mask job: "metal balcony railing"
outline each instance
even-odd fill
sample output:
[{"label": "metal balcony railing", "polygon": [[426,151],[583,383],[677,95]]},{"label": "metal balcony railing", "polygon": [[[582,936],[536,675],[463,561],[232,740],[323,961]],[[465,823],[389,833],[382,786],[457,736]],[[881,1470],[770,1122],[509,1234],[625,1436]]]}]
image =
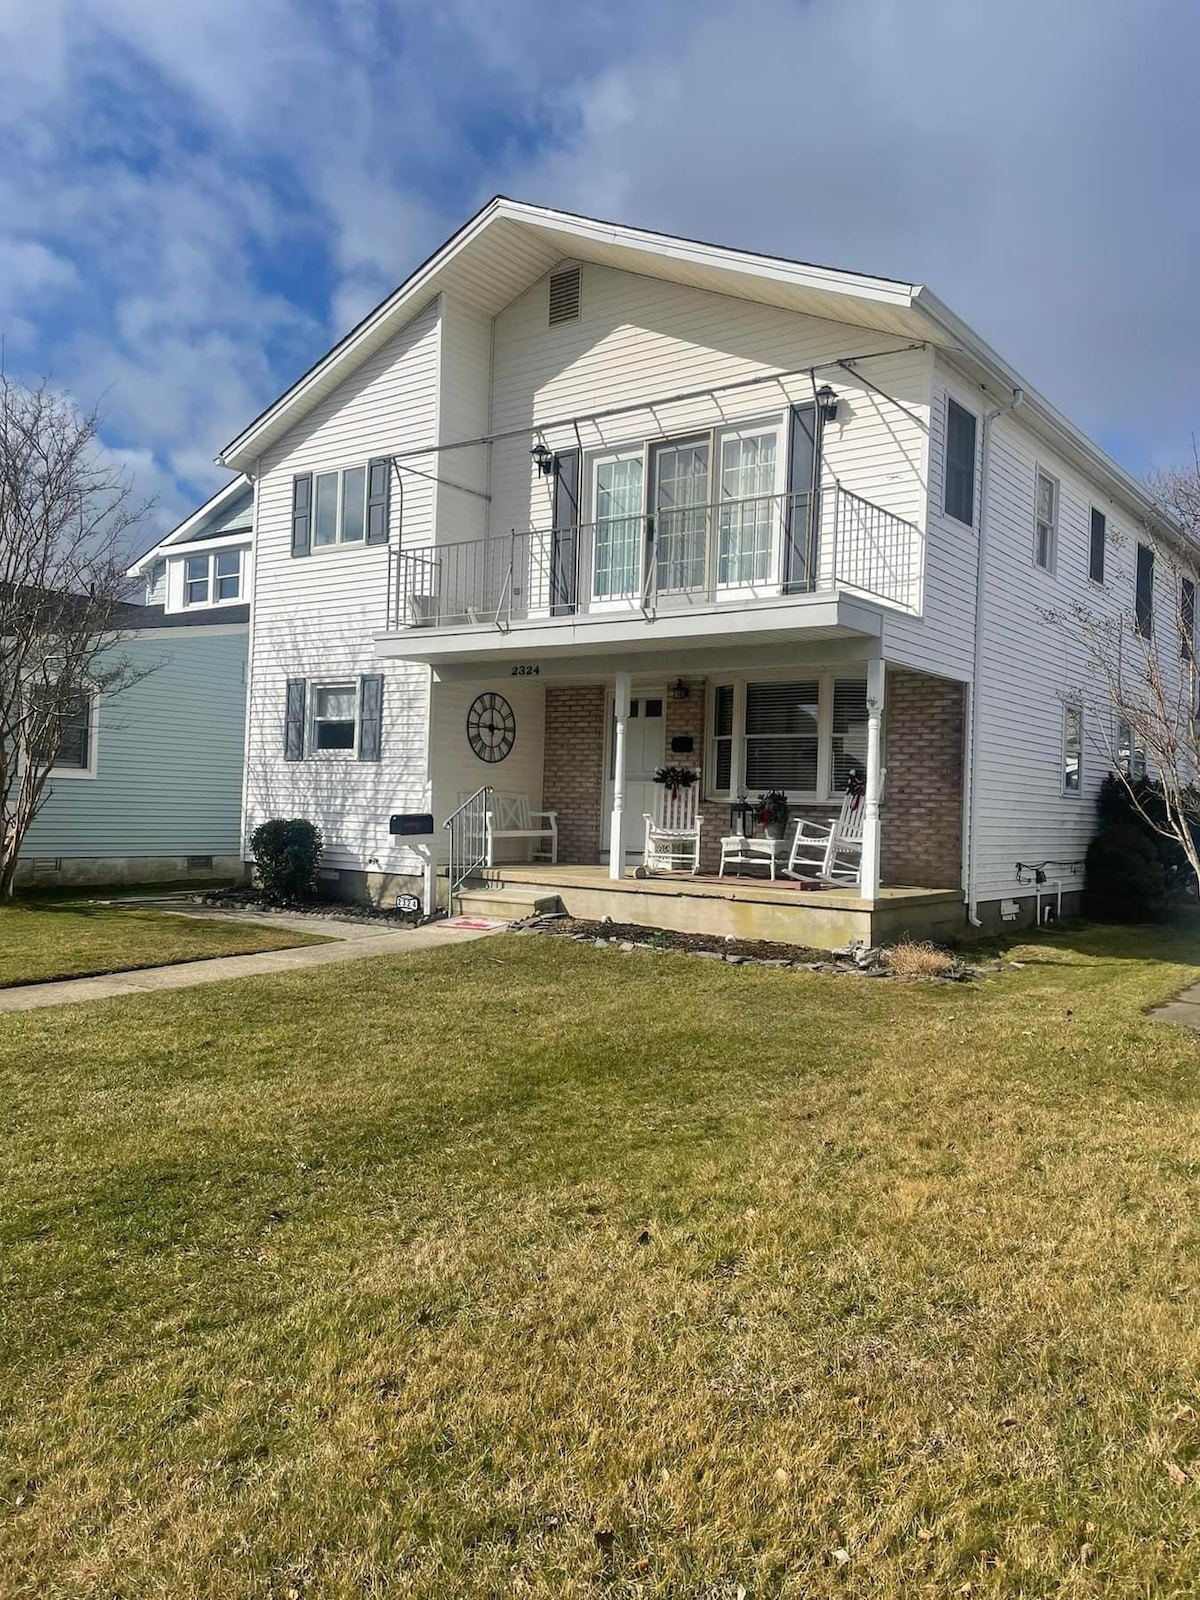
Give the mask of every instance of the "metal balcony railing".
[{"label": "metal balcony railing", "polygon": [[784,595],[847,590],[915,611],[921,534],[915,525],[835,484],[814,503],[811,495],[770,495],[601,518],[587,525],[523,532],[401,551],[395,564],[388,612],[390,628],[486,625],[505,629],[516,623],[577,614],[616,614],[737,603]]}]

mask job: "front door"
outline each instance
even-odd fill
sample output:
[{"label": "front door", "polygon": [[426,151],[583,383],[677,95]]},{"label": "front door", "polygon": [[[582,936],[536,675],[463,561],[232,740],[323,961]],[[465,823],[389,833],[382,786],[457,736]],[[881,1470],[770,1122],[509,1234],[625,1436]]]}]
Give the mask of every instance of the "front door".
[{"label": "front door", "polygon": [[[644,841],[644,814],[654,814],[657,795],[654,773],[665,765],[665,689],[657,688],[636,691],[631,697],[626,737],[625,839],[627,861],[641,859]],[[602,825],[603,859],[608,860],[613,796],[614,740],[615,719],[611,694],[608,701],[608,728]]]}]

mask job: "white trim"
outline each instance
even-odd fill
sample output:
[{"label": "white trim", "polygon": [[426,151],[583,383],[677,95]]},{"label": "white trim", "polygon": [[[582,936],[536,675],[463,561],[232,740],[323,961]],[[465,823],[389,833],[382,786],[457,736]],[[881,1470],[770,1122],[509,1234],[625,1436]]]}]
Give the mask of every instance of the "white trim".
[{"label": "white trim", "polygon": [[[307,695],[304,760],[357,760],[360,732],[360,684],[358,675],[347,677],[331,677],[308,680]],[[322,692],[349,690],[354,696],[353,718],[318,718],[316,714],[317,695]],[[353,739],[350,747],[321,748],[316,745],[315,732],[318,721],[341,724],[352,720]]]},{"label": "white trim", "polygon": [[[1061,797],[1077,800],[1083,796],[1083,785],[1084,711],[1082,701],[1077,698],[1068,698],[1063,702],[1061,764],[1060,769]],[[1076,782],[1074,787],[1069,787],[1067,782],[1069,757],[1068,744],[1068,726],[1072,716],[1077,717],[1078,737],[1078,747],[1075,758],[1076,764]]]},{"label": "white trim", "polygon": [[[1034,568],[1051,576],[1056,576],[1061,509],[1061,480],[1039,462],[1035,463],[1033,536],[1032,563]],[[1053,489],[1053,509],[1049,541],[1048,560],[1045,564],[1038,559],[1041,529],[1044,524],[1041,516],[1040,487],[1043,478],[1051,484]]]},{"label": "white trim", "polygon": [[[868,683],[869,663],[863,663],[861,674],[857,664],[838,667],[815,666],[807,670],[802,666],[715,674],[708,678],[704,740],[704,800],[729,804],[745,786],[746,712],[746,692],[749,685],[815,681],[818,690],[816,787],[811,790],[787,790],[789,803],[796,806],[838,803],[843,793],[833,788],[833,724],[836,681]],[[715,724],[716,690],[727,686],[733,688],[733,706],[730,773],[730,788],[726,791],[711,787],[717,771]]]},{"label": "white trim", "polygon": [[[51,767],[47,774],[47,782],[67,781],[94,781],[98,773],[98,754],[101,693],[93,687],[89,691],[88,742],[88,763],[86,767]],[[27,758],[23,743],[20,755],[20,767],[23,771]]]},{"label": "white trim", "polygon": [[[180,605],[181,610],[207,610],[246,603],[244,593],[245,563],[243,559],[244,546],[196,551],[186,550],[175,559],[182,563]],[[238,558],[237,574],[218,575],[217,566],[221,558],[232,554]],[[220,581],[227,581],[230,576],[236,577],[237,591],[235,595],[222,598],[217,595],[217,586]],[[188,563],[202,561],[206,564],[204,578],[189,578]],[[188,593],[191,583],[205,584],[205,597],[201,600],[191,600]],[[168,594],[171,588],[168,579]]]},{"label": "white trim", "polygon": [[242,473],[218,490],[206,501],[133,563],[127,570],[126,575],[132,577],[141,576],[148,565],[168,548],[186,542],[188,534],[208,517],[253,486],[246,474]]},{"label": "white trim", "polygon": [[[339,549],[364,549],[367,543],[368,509],[370,482],[370,462],[365,460],[361,462],[353,461],[345,466],[327,468],[306,473],[295,473],[293,477],[312,476],[309,552],[310,556]],[[350,471],[361,471],[363,475],[363,507],[362,532],[360,536],[347,539],[343,535],[345,476]],[[336,495],[334,516],[335,537],[332,541],[317,543],[317,522],[318,481],[330,477],[336,478]]]}]

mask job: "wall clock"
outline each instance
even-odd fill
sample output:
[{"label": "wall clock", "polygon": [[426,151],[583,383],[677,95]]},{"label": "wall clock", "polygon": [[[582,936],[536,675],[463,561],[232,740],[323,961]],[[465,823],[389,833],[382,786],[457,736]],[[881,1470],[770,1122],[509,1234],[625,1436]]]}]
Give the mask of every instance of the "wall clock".
[{"label": "wall clock", "polygon": [[516,735],[516,720],[512,707],[503,695],[493,692],[486,692],[479,695],[471,705],[467,718],[467,732],[470,745],[476,756],[487,763],[496,763],[505,759],[514,747]]}]

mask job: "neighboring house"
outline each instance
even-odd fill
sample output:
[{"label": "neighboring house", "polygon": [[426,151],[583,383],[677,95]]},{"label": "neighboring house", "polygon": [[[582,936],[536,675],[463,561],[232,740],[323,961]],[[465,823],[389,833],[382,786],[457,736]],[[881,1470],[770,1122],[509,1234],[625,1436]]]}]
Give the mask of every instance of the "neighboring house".
[{"label": "neighboring house", "polygon": [[37,884],[138,882],[242,873],[240,826],[245,725],[249,561],[248,486],[235,481],[131,567],[131,577],[144,583],[149,603],[124,606],[116,650],[144,675],[117,696],[94,696],[69,727],[49,783],[49,795],[27,833],[19,881]]},{"label": "neighboring house", "polygon": [[[220,462],[254,485],[254,596],[244,835],[267,815],[307,815],[323,829],[328,870],[346,894],[379,896],[420,886],[445,849],[444,819],[485,782],[558,811],[560,861],[588,867],[608,860],[614,825],[634,860],[656,768],[672,759],[701,765],[708,869],[739,791],[783,787],[796,810],[830,815],[854,763],[869,768],[862,898],[875,905],[901,887],[929,891],[939,927],[1032,914],[1035,870],[1077,892],[1104,760],[1074,701],[1083,669],[1040,613],[1086,594],[1099,606],[1129,606],[1135,582],[1169,627],[1171,596],[1148,593],[1146,573],[1164,529],[1143,489],[1038,395],[924,287],[697,243],[496,198],[223,451]],[[431,811],[439,828],[431,841],[393,836],[390,816]],[[613,753],[618,729],[625,739],[625,781]],[[181,550],[164,551],[170,593]]]}]

